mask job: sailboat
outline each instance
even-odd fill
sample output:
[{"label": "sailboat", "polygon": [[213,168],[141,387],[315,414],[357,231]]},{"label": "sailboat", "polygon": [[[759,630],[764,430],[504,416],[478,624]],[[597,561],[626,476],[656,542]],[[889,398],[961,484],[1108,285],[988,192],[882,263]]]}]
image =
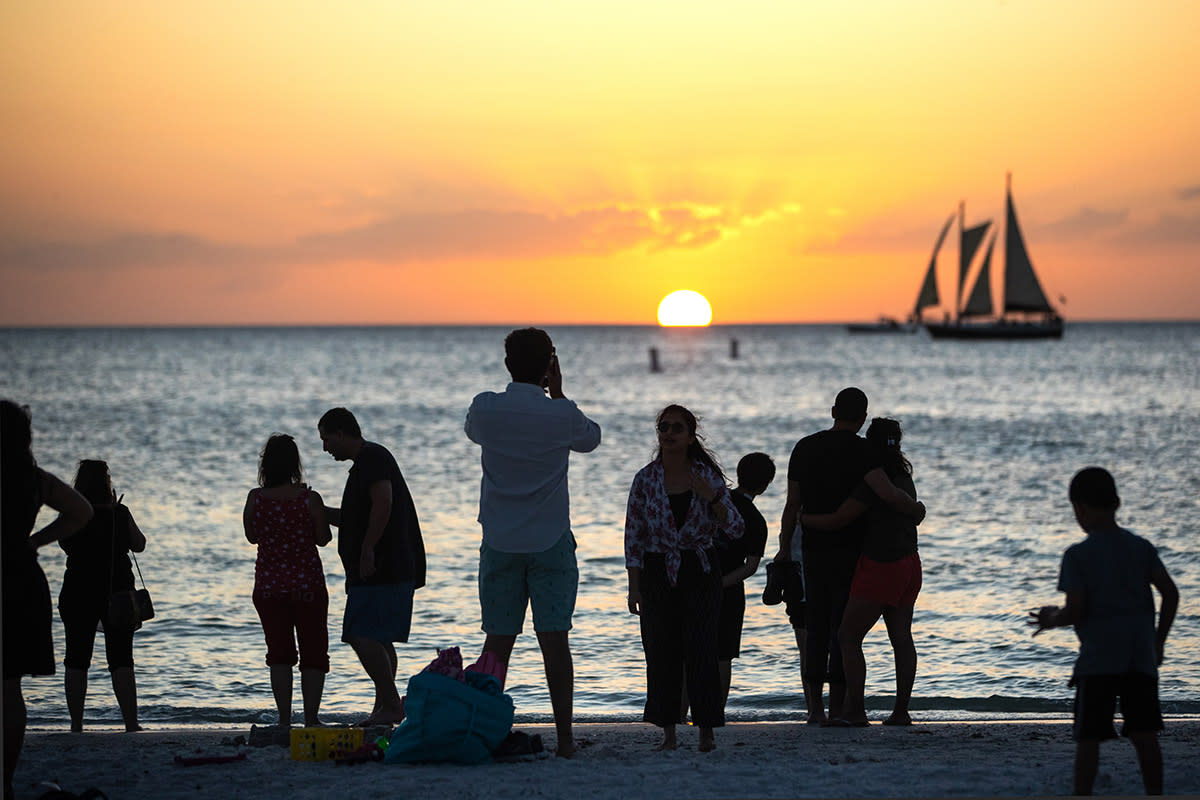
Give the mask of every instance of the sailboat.
[{"label": "sailboat", "polygon": [[[1029,339],[1062,338],[1064,321],[1047,299],[1031,263],[1017,219],[1012,198],[1011,173],[1007,176],[1004,281],[1004,301],[1002,311],[997,315],[994,310],[991,293],[990,267],[997,234],[990,236],[980,270],[966,302],[962,302],[963,289],[971,263],[992,226],[990,220],[968,229],[964,224],[965,211],[962,203],[959,208],[960,249],[955,319],[923,323],[933,338],[973,339]],[[938,239],[917,300],[915,314],[919,319],[924,309],[939,304],[936,281],[936,262],[938,251],[953,221],[953,215],[947,222]]]}]

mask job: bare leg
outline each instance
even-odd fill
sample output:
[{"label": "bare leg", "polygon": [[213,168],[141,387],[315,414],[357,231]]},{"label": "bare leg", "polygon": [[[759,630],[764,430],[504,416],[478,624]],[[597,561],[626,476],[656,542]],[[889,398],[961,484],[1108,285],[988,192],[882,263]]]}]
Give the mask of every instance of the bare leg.
[{"label": "bare leg", "polygon": [[1077,796],[1087,796],[1092,795],[1094,781],[1098,766],[1099,744],[1098,740],[1077,741],[1074,768],[1074,783],[1073,794]]},{"label": "bare leg", "polygon": [[1142,774],[1145,790],[1148,795],[1163,795],[1163,762],[1161,750],[1156,732],[1139,732],[1130,734],[1129,738],[1134,746]]},{"label": "bare leg", "polygon": [[83,718],[87,688],[88,676],[87,670],[68,667],[64,671],[64,685],[67,705],[71,723],[71,732],[83,732]]},{"label": "bare leg", "polygon": [[304,723],[306,727],[316,727],[320,725],[319,718],[319,708],[321,703],[325,678],[325,674],[321,669],[307,668],[301,668],[301,687],[304,716]]},{"label": "bare leg", "polygon": [[806,663],[806,652],[807,634],[806,629],[800,628],[798,629],[794,628],[793,630],[801,662],[801,670],[804,670]]},{"label": "bare leg", "polygon": [[8,798],[14,797],[13,781],[18,759],[21,753],[26,725],[26,709],[21,688],[21,678],[3,678],[3,752],[4,796]]},{"label": "bare leg", "polygon": [[557,741],[556,756],[569,759],[576,751],[573,735],[573,700],[574,672],[567,631],[539,632],[537,636],[543,658],[545,671],[556,728]]},{"label": "bare leg", "polygon": [[[846,680],[842,688],[845,702],[841,704],[840,718],[856,723],[866,722],[865,703],[865,660],[862,649],[863,639],[885,610],[883,605],[852,596],[847,604],[838,633],[838,638]],[[831,714],[835,705],[833,697],[835,690],[831,683]]]},{"label": "bare leg", "polygon": [[661,743],[655,748],[656,751],[677,750],[676,726],[672,724],[668,725],[662,727],[664,737]]},{"label": "bare leg", "polygon": [[698,750],[701,752],[710,752],[716,749],[714,730],[710,727],[699,727],[699,733]]},{"label": "bare leg", "polygon": [[896,675],[896,695],[894,709],[891,715],[884,721],[884,725],[911,725],[912,721],[909,712],[909,705],[914,684],[917,664],[917,656],[911,630],[913,614],[913,608],[888,608],[882,613],[893,649]]},{"label": "bare leg", "polygon": [[279,727],[288,728],[291,723],[293,683],[293,671],[291,665],[285,664],[275,664],[269,666],[271,687],[277,708]]},{"label": "bare leg", "polygon": [[824,681],[818,682],[805,681],[803,686],[806,704],[808,711],[807,724],[816,724],[826,721],[826,716],[823,697]]},{"label": "bare leg", "polygon": [[366,672],[373,682],[375,690],[375,702],[371,714],[365,719],[359,722],[359,726],[389,724],[401,722],[405,713],[395,684],[396,658],[395,647],[389,642],[383,642],[363,637],[353,637],[350,642]]},{"label": "bare leg", "polygon": [[133,667],[122,667],[111,670],[110,676],[115,696],[122,715],[126,731],[133,732],[143,730],[138,722],[138,712],[136,682]]}]

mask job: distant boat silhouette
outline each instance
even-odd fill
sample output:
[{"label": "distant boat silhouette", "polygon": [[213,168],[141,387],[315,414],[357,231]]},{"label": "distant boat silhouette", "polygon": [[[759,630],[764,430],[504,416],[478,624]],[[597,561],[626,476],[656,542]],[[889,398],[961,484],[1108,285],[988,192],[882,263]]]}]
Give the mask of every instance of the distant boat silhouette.
[{"label": "distant boat silhouette", "polygon": [[[1064,321],[1049,301],[1033,268],[1017,220],[1011,192],[1011,172],[1006,184],[1006,215],[1004,303],[999,316],[994,312],[990,284],[990,266],[996,235],[990,238],[984,258],[970,295],[963,304],[962,295],[967,273],[975,254],[991,226],[991,220],[969,229],[964,228],[964,205],[959,206],[960,251],[955,319],[923,323],[933,338],[972,339],[1029,339],[1062,338]],[[936,281],[936,262],[938,251],[953,221],[952,215],[939,237],[916,303],[915,315],[919,321],[924,309],[939,305]]]},{"label": "distant boat silhouette", "polygon": [[901,322],[891,317],[881,316],[875,323],[850,323],[846,326],[849,333],[916,333],[920,326],[911,319]]}]

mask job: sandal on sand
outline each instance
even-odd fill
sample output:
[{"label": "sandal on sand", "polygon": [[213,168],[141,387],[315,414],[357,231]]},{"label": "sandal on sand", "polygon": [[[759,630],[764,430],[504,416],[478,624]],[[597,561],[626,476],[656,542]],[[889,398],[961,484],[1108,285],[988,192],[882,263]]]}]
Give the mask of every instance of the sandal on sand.
[{"label": "sandal on sand", "polygon": [[505,739],[492,753],[494,760],[500,762],[530,761],[548,757],[549,753],[545,751],[541,737],[538,733],[531,736],[521,731],[513,731]]}]

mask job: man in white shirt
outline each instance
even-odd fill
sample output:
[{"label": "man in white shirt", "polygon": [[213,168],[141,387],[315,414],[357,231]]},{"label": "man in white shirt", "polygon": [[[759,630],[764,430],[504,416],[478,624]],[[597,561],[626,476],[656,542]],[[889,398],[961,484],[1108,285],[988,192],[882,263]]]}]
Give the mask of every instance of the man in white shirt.
[{"label": "man in white shirt", "polygon": [[567,471],[570,452],[590,452],[600,444],[600,428],[563,395],[561,373],[551,338],[539,328],[514,329],[505,339],[505,364],[513,379],[502,393],[484,392],[475,397],[466,416],[465,432],[472,441],[482,446],[482,472],[479,520],[483,536],[478,577],[485,653],[492,653],[507,666],[517,635],[521,632],[528,604],[532,607],[534,627],[542,653],[557,733],[557,756],[569,758],[575,751],[572,729],[574,673],[568,638],[579,583],[574,538],[570,528]]}]

